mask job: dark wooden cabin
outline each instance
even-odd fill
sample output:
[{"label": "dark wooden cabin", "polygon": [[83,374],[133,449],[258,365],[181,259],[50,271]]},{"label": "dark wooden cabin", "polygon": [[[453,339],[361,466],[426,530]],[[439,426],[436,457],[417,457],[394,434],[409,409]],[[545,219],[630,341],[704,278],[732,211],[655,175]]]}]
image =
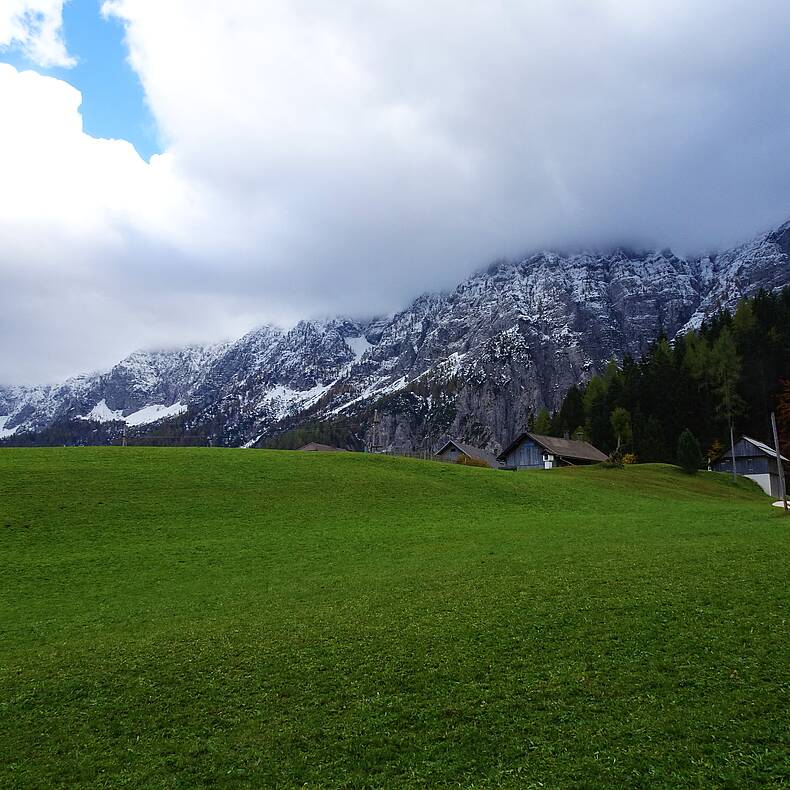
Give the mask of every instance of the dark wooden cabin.
[{"label": "dark wooden cabin", "polygon": [[588,442],[540,435],[526,432],[517,437],[498,457],[504,468],[514,470],[533,468],[541,468],[548,469],[558,467],[599,463],[606,460],[607,456]]},{"label": "dark wooden cabin", "polygon": [[457,462],[461,456],[486,463],[490,467],[496,469],[501,467],[496,457],[490,452],[460,442],[456,440],[450,439],[433,455],[438,459],[451,462]]},{"label": "dark wooden cabin", "polygon": [[[735,469],[736,474],[752,479],[761,487],[766,494],[775,498],[779,498],[779,472],[777,464],[775,450],[766,444],[747,436],[742,436],[734,445]],[[723,455],[711,464],[711,470],[716,471],[733,473],[733,448],[729,448]],[[783,463],[788,463],[788,459],[782,456]]]}]

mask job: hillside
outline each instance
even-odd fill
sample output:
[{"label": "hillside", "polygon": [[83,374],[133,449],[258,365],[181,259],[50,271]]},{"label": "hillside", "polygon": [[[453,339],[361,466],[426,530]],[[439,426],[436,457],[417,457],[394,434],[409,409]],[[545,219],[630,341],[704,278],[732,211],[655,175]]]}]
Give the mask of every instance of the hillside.
[{"label": "hillside", "polygon": [[0,387],[0,438],[24,444],[32,431],[40,444],[105,444],[126,427],[135,434],[158,432],[177,438],[188,436],[226,446],[250,445],[309,421],[351,420],[353,433],[370,441],[371,409],[378,408],[382,419],[378,432],[381,445],[409,449],[420,447],[427,434],[449,434],[492,449],[503,447],[526,423],[527,417],[542,407],[557,408],[567,390],[627,354],[639,357],[663,331],[671,337],[762,289],[773,290],[790,284],[790,222],[734,249],[703,257],[681,257],[668,250],[642,252],[625,249],[568,253],[540,252],[516,261],[501,262],[470,276],[449,292],[422,295],[395,315],[363,320],[340,317],[323,321],[302,321],[289,330],[263,325],[233,343],[165,352],[136,352],[105,373],[74,378],[53,387]]},{"label": "hillside", "polygon": [[384,457],[199,449],[79,448],[0,451],[0,787],[366,786],[622,787],[779,786],[788,779],[788,595],[786,562],[790,532],[755,487],[716,475],[683,476],[672,467],[592,468],[516,474]]}]

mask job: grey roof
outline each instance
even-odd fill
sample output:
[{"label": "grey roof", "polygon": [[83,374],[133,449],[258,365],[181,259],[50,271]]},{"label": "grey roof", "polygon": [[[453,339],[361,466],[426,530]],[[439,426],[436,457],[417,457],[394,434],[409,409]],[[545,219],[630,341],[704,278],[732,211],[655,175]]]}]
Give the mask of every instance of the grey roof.
[{"label": "grey roof", "polygon": [[[773,458],[776,458],[776,451],[771,446],[750,437],[743,435],[739,441],[743,440],[749,443],[758,449],[763,453]],[[732,454],[732,448],[728,448],[726,452],[720,458],[731,458]],[[784,462],[790,463],[783,455],[779,455]]]},{"label": "grey roof", "polygon": [[437,456],[441,454],[451,445],[455,446],[459,451],[468,456],[477,460],[484,462],[492,468],[499,468],[500,465],[493,453],[465,444],[453,439],[449,439],[435,454]]},{"label": "grey roof", "polygon": [[606,461],[607,456],[588,442],[553,437],[526,432],[519,436],[498,456],[499,460],[503,460],[527,438],[533,441],[549,453],[562,458],[598,462]]}]

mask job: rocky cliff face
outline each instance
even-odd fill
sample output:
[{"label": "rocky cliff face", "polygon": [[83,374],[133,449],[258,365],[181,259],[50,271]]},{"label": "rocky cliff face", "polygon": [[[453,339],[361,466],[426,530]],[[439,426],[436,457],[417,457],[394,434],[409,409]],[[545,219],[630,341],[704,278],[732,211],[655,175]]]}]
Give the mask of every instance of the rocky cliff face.
[{"label": "rocky cliff face", "polygon": [[184,411],[194,392],[203,380],[213,360],[224,353],[224,346],[190,347],[174,351],[136,352],[105,373],[75,377],[53,387],[0,387],[0,438],[17,433],[42,430],[59,420],[79,420],[105,422],[118,420],[125,415],[130,425],[139,425]]},{"label": "rocky cliff face", "polygon": [[[311,421],[344,420],[356,430],[359,440],[410,450],[422,446],[426,439],[448,433],[497,450],[525,425],[529,413],[544,406],[556,408],[568,387],[601,369],[610,359],[642,353],[661,331],[673,336],[762,288],[770,290],[790,284],[790,228],[790,223],[738,248],[704,258],[681,258],[669,252],[540,253],[516,262],[501,263],[470,277],[450,293],[423,295],[395,316],[364,321],[339,318],[328,321],[304,321],[288,331],[265,325],[229,345],[134,354],[105,374],[75,378],[53,388],[0,388],[0,437],[16,437],[67,420],[75,430],[98,422],[130,425],[140,432],[177,417],[181,429],[226,445],[252,445],[284,429]],[[374,432],[371,418],[374,408],[380,415]]]}]

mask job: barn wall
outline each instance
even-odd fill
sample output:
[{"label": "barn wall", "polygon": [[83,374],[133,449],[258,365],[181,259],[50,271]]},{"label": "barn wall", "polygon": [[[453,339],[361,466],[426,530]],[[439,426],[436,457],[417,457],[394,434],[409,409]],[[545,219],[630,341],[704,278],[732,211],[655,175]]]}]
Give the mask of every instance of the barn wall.
[{"label": "barn wall", "polygon": [[543,449],[529,439],[525,439],[519,446],[506,457],[505,465],[509,467],[522,468],[544,468],[543,455]]},{"label": "barn wall", "polygon": [[[758,456],[738,456],[736,452],[736,460],[735,469],[736,473],[741,475],[764,474],[776,473],[776,461],[763,454]],[[712,465],[715,471],[732,472],[732,463],[730,458],[724,458]]]}]

